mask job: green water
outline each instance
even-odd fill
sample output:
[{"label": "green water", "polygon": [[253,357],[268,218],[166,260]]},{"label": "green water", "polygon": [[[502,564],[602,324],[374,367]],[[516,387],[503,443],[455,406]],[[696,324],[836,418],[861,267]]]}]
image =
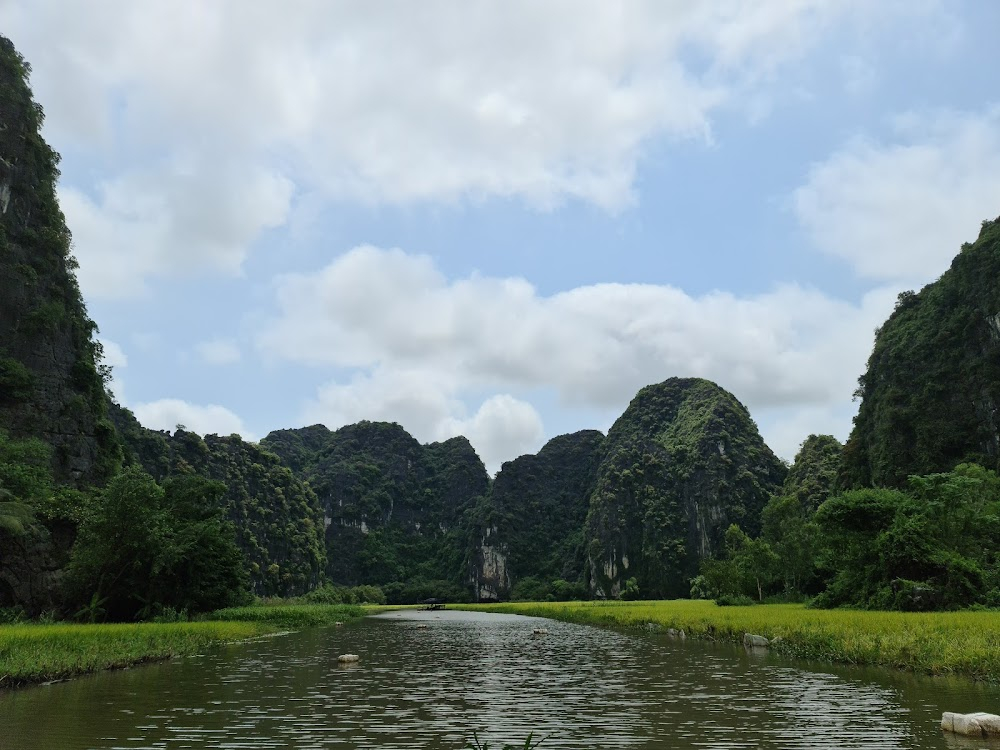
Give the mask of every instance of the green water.
[{"label": "green water", "polygon": [[[136,748],[223,748],[227,750],[275,748],[465,748],[474,728],[491,744],[524,739],[529,732],[550,737],[541,748],[911,748],[984,747],[983,742],[960,742],[943,735],[937,726],[942,710],[1000,712],[1000,688],[958,680],[920,678],[887,671],[840,669],[751,655],[734,647],[670,640],[666,635],[629,633],[505,615],[449,612],[394,612],[345,627],[317,629],[219,649],[201,656],[0,694],[0,750],[65,750]],[[340,666],[336,657],[345,652],[361,656],[358,665]],[[549,629],[546,635],[533,635],[537,626]]]}]

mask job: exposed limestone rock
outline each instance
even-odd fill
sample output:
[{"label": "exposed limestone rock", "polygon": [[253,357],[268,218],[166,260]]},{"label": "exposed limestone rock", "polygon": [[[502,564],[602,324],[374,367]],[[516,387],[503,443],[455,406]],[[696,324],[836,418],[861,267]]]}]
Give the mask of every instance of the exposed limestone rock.
[{"label": "exposed limestone rock", "polygon": [[1000,716],[988,713],[979,713],[963,714],[948,712],[944,712],[941,721],[941,728],[946,731],[965,736],[981,738],[995,738],[1000,737]]}]

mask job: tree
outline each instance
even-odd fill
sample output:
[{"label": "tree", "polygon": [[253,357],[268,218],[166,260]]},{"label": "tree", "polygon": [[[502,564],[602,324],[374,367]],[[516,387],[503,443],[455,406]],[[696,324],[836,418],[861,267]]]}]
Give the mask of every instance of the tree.
[{"label": "tree", "polygon": [[1000,597],[996,539],[1000,533],[1000,480],[995,473],[974,465],[961,465],[952,472],[910,477],[908,491],[875,489],[849,491],[826,501],[815,514],[822,533],[823,556],[831,573],[824,593],[818,599],[819,605],[834,606],[844,604],[876,608],[901,609],[955,608],[977,603],[998,603]]},{"label": "tree", "polygon": [[193,475],[170,479],[163,488],[138,467],[130,467],[112,480],[105,491],[91,502],[81,523],[67,575],[67,604],[94,618],[94,609],[87,602],[98,604],[108,619],[121,621],[152,616],[164,609],[202,611],[241,602],[247,598],[247,576],[231,524],[225,521],[219,501],[225,490],[224,485]]},{"label": "tree", "polygon": [[762,516],[762,539],[769,545],[779,559],[778,567],[785,592],[791,594],[803,594],[810,589],[816,576],[816,553],[819,530],[812,518],[812,514],[806,511],[798,497],[794,495],[774,496],[765,507]]}]

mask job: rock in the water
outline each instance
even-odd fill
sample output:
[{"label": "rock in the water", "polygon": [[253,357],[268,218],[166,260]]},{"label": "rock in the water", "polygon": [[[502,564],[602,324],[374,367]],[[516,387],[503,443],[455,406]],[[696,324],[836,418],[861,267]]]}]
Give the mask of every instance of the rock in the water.
[{"label": "rock in the water", "polygon": [[1000,716],[993,714],[981,712],[966,714],[962,714],[950,712],[944,712],[942,718],[941,729],[965,736],[978,737],[1000,737]]},{"label": "rock in the water", "polygon": [[353,663],[359,661],[359,655],[355,654],[343,654],[338,657],[338,661],[341,663]]},{"label": "rock in the water", "polygon": [[765,637],[749,633],[744,634],[743,642],[745,647],[753,649],[760,648],[768,648],[770,641]]},{"label": "rock in the water", "polygon": [[548,634],[548,630],[545,628],[537,628],[533,629],[533,634],[536,635],[543,635]]}]

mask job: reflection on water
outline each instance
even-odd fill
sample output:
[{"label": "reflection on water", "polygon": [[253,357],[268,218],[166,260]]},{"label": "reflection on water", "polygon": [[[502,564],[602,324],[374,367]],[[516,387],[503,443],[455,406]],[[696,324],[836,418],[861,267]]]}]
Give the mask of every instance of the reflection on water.
[{"label": "reflection on water", "polygon": [[[492,744],[548,735],[543,748],[965,748],[985,746],[943,736],[937,726],[942,711],[1000,710],[1000,689],[956,680],[932,680],[875,670],[810,668],[770,656],[754,657],[729,646],[673,641],[659,634],[625,634],[609,630],[547,622],[548,635],[532,635],[537,619],[479,613],[406,611],[389,613],[348,627],[313,630],[217,650],[202,656],[0,695],[0,750],[64,750],[136,748],[224,748],[228,750],[275,748],[417,748],[457,750],[465,748],[474,728]],[[358,665],[339,665],[337,655],[347,652],[360,654]]]}]

